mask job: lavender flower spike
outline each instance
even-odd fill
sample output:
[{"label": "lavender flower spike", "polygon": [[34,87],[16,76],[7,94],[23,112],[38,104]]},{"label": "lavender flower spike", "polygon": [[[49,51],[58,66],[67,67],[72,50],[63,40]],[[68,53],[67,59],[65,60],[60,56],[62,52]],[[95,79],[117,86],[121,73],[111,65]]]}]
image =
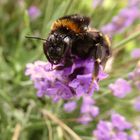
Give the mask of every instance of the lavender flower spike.
[{"label": "lavender flower spike", "polygon": [[29,7],[28,11],[29,17],[30,15],[31,20],[35,20],[36,19],[40,16],[41,12],[36,6],[32,6],[30,7]]},{"label": "lavender flower spike", "polygon": [[131,81],[137,88],[139,91],[140,89],[140,61],[138,61],[136,68],[131,72],[129,73],[128,77]]},{"label": "lavender flower spike", "polygon": [[74,111],[75,110],[77,105],[76,102],[72,101],[64,104],[64,108],[65,112],[69,112],[67,113]]},{"label": "lavender flower spike", "polygon": [[109,87],[110,89],[113,93],[113,95],[119,98],[124,98],[127,94],[131,92],[131,86],[130,85],[126,80],[119,78],[119,80],[118,78],[114,84],[110,84]]},{"label": "lavender flower spike", "polygon": [[113,127],[111,122],[101,120],[98,124],[96,130],[93,131],[93,135],[98,139],[96,140],[112,140],[111,137],[112,139],[113,131]]},{"label": "lavender flower spike", "polygon": [[140,48],[134,48],[136,49],[132,50],[131,55],[131,57],[135,59],[140,58]]},{"label": "lavender flower spike", "polygon": [[119,114],[116,113],[112,114],[111,118],[113,126],[115,127],[113,128],[116,128],[121,131],[126,129],[130,129],[131,128],[131,124],[124,119],[126,118],[122,116]]},{"label": "lavender flower spike", "polygon": [[140,139],[140,135],[139,131],[133,128],[132,124],[130,124],[130,123],[126,121],[125,117],[119,114],[115,113],[114,112],[111,116],[111,121],[100,120],[98,124],[97,125],[96,129],[93,131],[93,135],[96,140],[138,140]]},{"label": "lavender flower spike", "polygon": [[140,96],[139,96],[135,99],[134,104],[134,109],[140,112]]},{"label": "lavender flower spike", "polygon": [[104,26],[103,26],[101,30],[106,34],[110,35],[111,36],[115,35],[116,33],[120,33],[122,32],[128,27],[133,24],[134,21],[138,19],[140,15],[139,12],[140,12],[138,7],[136,6],[131,6],[133,7],[129,7],[122,9],[118,15],[114,17],[113,18],[111,22]]},{"label": "lavender flower spike", "polygon": [[[85,60],[76,59],[71,67],[67,67],[62,70],[55,70],[55,66],[53,70],[51,69],[51,65],[49,62],[37,61],[33,64],[28,64],[26,68],[25,74],[28,75],[33,82],[35,87],[37,90],[37,95],[40,97],[46,95],[50,97],[55,101],[57,101],[60,99],[65,99],[63,100],[69,99],[76,96],[79,97],[84,95],[87,94],[88,89],[90,85],[92,77],[92,73],[94,68],[94,61],[93,59],[89,59]],[[107,74],[104,73],[102,67],[100,67],[100,69],[98,77],[99,81],[107,77]],[[97,81],[95,81],[91,91],[88,95],[92,95],[94,91],[99,89],[99,86]]]},{"label": "lavender flower spike", "polygon": [[82,124],[87,124],[93,120],[93,119],[99,115],[99,110],[100,112],[99,107],[95,106],[95,102],[93,98],[91,97],[93,96],[88,96],[84,95],[83,97],[83,101],[80,109],[81,116],[78,118],[78,122],[80,122]]}]

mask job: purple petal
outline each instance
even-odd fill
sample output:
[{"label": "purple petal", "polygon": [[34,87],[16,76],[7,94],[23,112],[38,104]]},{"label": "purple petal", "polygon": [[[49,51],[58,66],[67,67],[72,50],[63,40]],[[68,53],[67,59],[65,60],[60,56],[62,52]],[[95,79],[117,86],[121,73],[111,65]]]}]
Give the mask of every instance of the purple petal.
[{"label": "purple petal", "polygon": [[130,129],[131,128],[131,124],[130,123],[126,121],[125,117],[122,116],[118,114],[112,114],[112,117],[111,118],[113,126],[119,130],[121,130],[121,131],[126,129]]},{"label": "purple petal", "polygon": [[113,127],[111,123],[106,121],[102,121],[102,120],[98,123],[97,128],[97,129],[93,131],[93,134],[97,139],[102,140],[111,140]]},{"label": "purple petal", "polygon": [[139,58],[140,58],[140,48],[138,48],[134,49],[131,53],[131,57],[136,59]]},{"label": "purple petal", "polygon": [[115,96],[119,98],[123,98],[128,94],[131,92],[131,86],[130,85],[126,80],[119,78],[119,80],[118,78],[114,84],[110,84],[109,86],[110,90],[112,90],[114,96]]},{"label": "purple petal", "polygon": [[78,122],[82,124],[86,125],[90,122],[92,121],[92,117],[90,115],[86,114],[83,115],[77,119],[77,123]]},{"label": "purple petal", "polygon": [[92,106],[90,112],[90,114],[94,117],[98,116],[99,114],[99,107],[95,106]]},{"label": "purple petal", "polygon": [[138,96],[135,100],[134,105],[134,109],[140,112],[140,96]]},{"label": "purple petal", "polygon": [[[37,61],[33,64],[27,64],[26,70],[25,73],[26,75],[30,76],[30,78],[33,82],[35,87],[37,90],[37,95],[40,97],[44,95],[50,96],[54,101],[59,101],[57,100],[62,99],[66,100],[76,96],[78,98],[81,96],[86,95],[88,91],[91,84],[92,75],[93,71],[94,63],[93,59],[82,60],[76,59],[71,67],[68,67],[61,70],[53,70],[51,69],[51,65],[49,62]],[[97,81],[95,80],[92,86],[92,88],[89,94],[90,95],[92,95],[94,91],[99,89],[99,86]],[[104,73],[102,68],[100,68],[99,76],[99,80],[106,78],[106,74]]]},{"label": "purple petal", "polygon": [[64,108],[65,112],[71,112],[75,110],[77,106],[76,102],[74,101],[72,101],[64,104]]},{"label": "purple petal", "polygon": [[31,6],[30,8],[29,6],[28,13],[31,18],[31,20],[35,20],[36,19],[40,16],[41,12],[36,6]]}]

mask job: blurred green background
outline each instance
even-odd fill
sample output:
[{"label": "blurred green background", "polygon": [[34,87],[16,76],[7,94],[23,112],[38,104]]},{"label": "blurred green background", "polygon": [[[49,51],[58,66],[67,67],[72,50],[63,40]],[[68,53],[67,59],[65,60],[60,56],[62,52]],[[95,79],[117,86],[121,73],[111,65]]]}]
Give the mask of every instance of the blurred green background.
[{"label": "blurred green background", "polygon": [[[127,5],[127,0],[122,1],[122,0],[115,1],[113,0],[105,0],[101,7],[94,8],[92,0],[33,0],[35,1],[27,0],[0,0],[0,140],[18,140],[16,139],[25,140],[72,140],[73,138],[70,133],[67,132],[67,128],[62,129],[61,124],[55,123],[53,119],[44,118],[42,114],[41,110],[44,109],[48,110],[60,118],[66,124],[72,128],[82,139],[87,140],[92,139],[91,133],[95,126],[96,120],[88,126],[84,126],[73,121],[71,118],[76,118],[78,115],[78,111],[70,115],[63,111],[63,100],[57,103],[53,103],[48,97],[38,98],[36,95],[36,91],[33,86],[29,78],[24,75],[25,68],[27,63],[33,62],[37,60],[42,60],[47,61],[43,53],[42,48],[42,41],[34,40],[30,40],[25,38],[26,35],[37,36],[44,38],[46,38],[50,30],[51,23],[58,18],[67,15],[77,13],[91,17],[91,25],[96,28],[100,29],[104,25],[110,22],[113,16],[114,16],[123,8]],[[100,92],[106,92],[106,86],[113,81],[117,77],[121,76],[125,77],[127,72],[131,71],[135,66],[136,62],[129,63],[130,61],[130,52],[133,48],[138,47],[139,39],[128,42],[127,49],[120,51],[119,55],[113,67],[115,68],[110,77],[107,81],[101,83],[102,88]],[[103,99],[99,98],[99,106],[102,106],[102,104],[108,104],[102,110],[102,117],[108,109],[113,107],[117,109],[124,114],[127,114],[128,118],[134,117],[137,113],[134,114],[130,107],[127,111],[127,104],[123,105],[123,108],[118,105],[117,108],[114,104],[116,101],[122,103],[122,100],[118,100],[112,97],[108,97]],[[135,23],[122,34],[118,34],[113,37],[113,45],[116,44],[130,34],[140,28],[138,23]],[[37,18],[33,19],[28,15],[28,9],[32,6],[36,6],[40,10],[40,14]],[[129,116],[128,112],[129,110],[132,116]],[[126,69],[123,67],[126,63]],[[17,137],[16,138],[15,133],[17,133]],[[119,66],[119,70],[117,69]]]}]

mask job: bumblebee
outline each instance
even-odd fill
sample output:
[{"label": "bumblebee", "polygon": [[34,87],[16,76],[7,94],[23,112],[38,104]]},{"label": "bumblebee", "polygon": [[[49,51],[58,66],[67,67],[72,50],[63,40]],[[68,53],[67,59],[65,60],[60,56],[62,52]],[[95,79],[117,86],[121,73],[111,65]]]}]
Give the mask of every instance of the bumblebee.
[{"label": "bumblebee", "polygon": [[111,51],[110,47],[111,45],[109,37],[101,32],[89,26],[90,22],[90,18],[85,16],[82,16],[78,14],[74,14],[74,15],[65,16],[58,19],[53,23],[51,27],[51,31],[48,36],[48,37],[43,44],[43,49],[46,56],[48,60],[52,65],[63,64],[63,66],[59,66],[55,69],[60,70],[66,67],[71,66],[74,60],[74,59],[78,58],[83,59],[93,58],[94,60],[94,67],[91,85],[89,89],[89,91],[94,81],[97,77],[99,72],[99,65],[104,65],[105,67],[106,62],[110,56],[111,55]]}]

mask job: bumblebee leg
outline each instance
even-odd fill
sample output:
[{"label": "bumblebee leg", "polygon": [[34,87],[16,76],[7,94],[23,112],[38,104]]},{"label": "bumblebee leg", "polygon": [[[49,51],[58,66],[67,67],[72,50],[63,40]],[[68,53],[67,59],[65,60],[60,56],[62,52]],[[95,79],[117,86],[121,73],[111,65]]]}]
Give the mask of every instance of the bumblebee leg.
[{"label": "bumblebee leg", "polygon": [[89,94],[91,91],[95,80],[98,80],[97,77],[99,73],[99,66],[101,62],[101,60],[99,58],[95,60],[94,65],[94,69],[92,75],[92,79],[87,93]]},{"label": "bumblebee leg", "polygon": [[99,43],[97,45],[96,43],[96,48],[97,46],[96,50],[94,58],[95,56],[94,60],[95,59],[94,65],[94,69],[92,73],[92,78],[91,83],[88,90],[88,95],[91,91],[95,80],[97,80],[97,78],[99,71],[99,65],[101,64],[102,60],[103,50],[102,49],[103,45],[102,47]]},{"label": "bumblebee leg", "polygon": [[99,58],[95,60],[94,65],[94,70],[92,74],[92,80],[95,79],[93,80],[97,80],[97,77],[99,73],[99,65],[101,64],[101,60]]}]

